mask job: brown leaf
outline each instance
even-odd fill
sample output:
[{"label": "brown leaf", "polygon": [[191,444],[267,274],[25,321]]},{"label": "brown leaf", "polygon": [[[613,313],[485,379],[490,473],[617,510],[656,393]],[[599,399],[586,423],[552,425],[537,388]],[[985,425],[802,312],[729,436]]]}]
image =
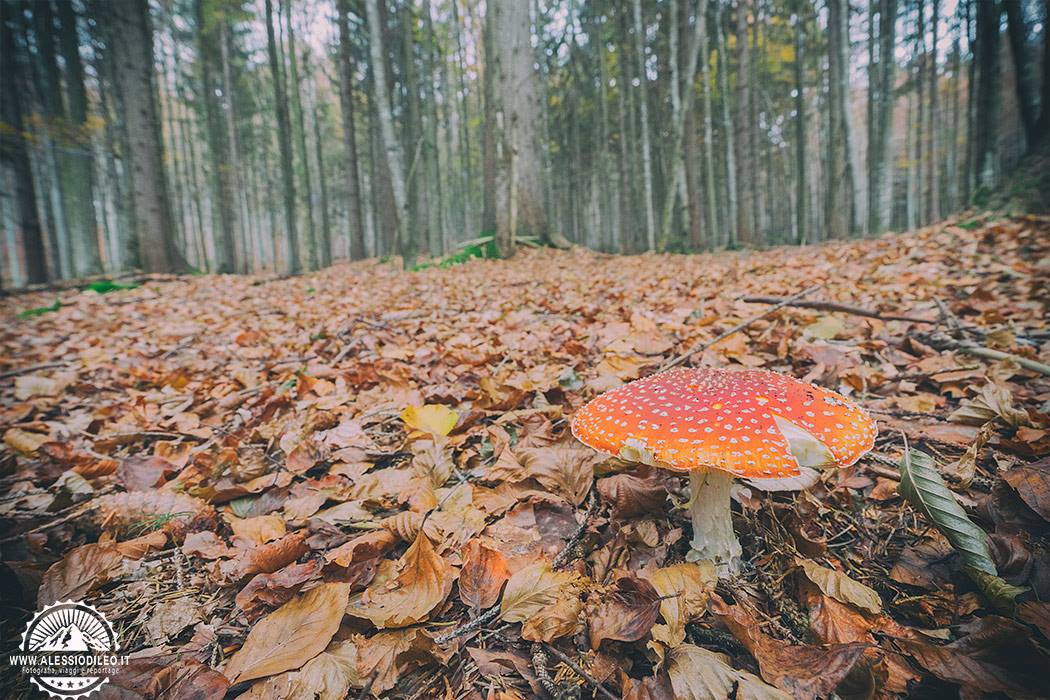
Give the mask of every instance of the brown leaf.
[{"label": "brown leaf", "polygon": [[378,697],[395,685],[402,674],[410,669],[436,661],[443,662],[449,658],[450,652],[446,652],[436,645],[432,637],[424,630],[417,627],[381,632],[369,638],[358,636],[352,638],[358,649],[358,673],[362,679],[372,679],[372,694]]},{"label": "brown leaf", "polygon": [[145,516],[164,518],[163,529],[170,533],[197,523],[203,525],[212,525],[215,513],[213,508],[202,500],[184,493],[164,489],[104,495],[94,500],[94,512],[104,528],[120,530],[141,525]]},{"label": "brown leaf", "polygon": [[199,603],[191,596],[182,596],[177,598],[164,600],[154,606],[144,626],[147,638],[152,645],[159,646],[167,643],[188,627],[199,621],[201,612]]},{"label": "brown leaf", "polygon": [[162,531],[153,531],[140,537],[118,543],[115,546],[124,558],[137,560],[142,558],[151,551],[163,549],[166,545],[169,537]]},{"label": "brown leaf", "polygon": [[1029,629],[1008,619],[992,615],[972,621],[961,629],[966,635],[948,645],[939,646],[920,640],[898,640],[897,644],[921,665],[940,679],[990,693],[1001,692],[1016,698],[1046,697],[1046,670],[1050,665],[1050,656],[1033,641]]},{"label": "brown leaf", "polygon": [[705,612],[709,593],[714,589],[717,579],[713,564],[707,561],[697,563],[684,563],[650,571],[642,570],[638,574],[648,580],[662,599],[659,605],[659,612],[665,623],[653,626],[652,633],[653,639],[673,648],[685,641],[685,624],[698,618]]},{"label": "brown leaf", "polygon": [[761,679],[748,672],[733,669],[721,655],[698,646],[682,644],[669,652],[667,671],[674,694],[675,700],[731,700],[735,698],[746,698],[758,700],[791,700],[790,695],[767,684]]},{"label": "brown leaf", "polygon": [[348,567],[352,564],[380,557],[390,549],[396,543],[398,538],[389,531],[380,529],[371,531],[348,541],[336,548],[325,553],[325,560],[329,563],[343,567]]},{"label": "brown leaf", "polygon": [[235,539],[235,544],[250,547],[267,543],[284,536],[287,531],[284,520],[278,515],[265,515],[242,519],[229,514],[227,518]]},{"label": "brown leaf", "polygon": [[4,442],[12,449],[25,455],[34,455],[41,446],[48,442],[48,436],[16,428],[11,428],[6,431],[3,438]]},{"label": "brown leaf", "polygon": [[1044,636],[1050,639],[1050,603],[1046,602],[1027,601],[1017,605],[1017,616],[1020,620],[1036,627]]},{"label": "brown leaf", "polygon": [[427,535],[421,532],[397,564],[397,576],[391,581],[374,584],[363,593],[360,600],[348,609],[349,614],[367,619],[380,628],[401,627],[425,620],[431,611],[447,598],[455,576],[455,570],[435,551],[433,543]]},{"label": "brown leaf", "polygon": [[580,505],[587,496],[594,479],[594,466],[603,460],[603,456],[591,450],[576,445],[567,447],[548,446],[522,449],[518,451],[518,456],[525,470],[522,478],[532,477],[548,488],[571,501],[574,505]]},{"label": "brown leaf", "polygon": [[787,692],[795,698],[810,700],[830,695],[850,673],[865,651],[865,644],[837,644],[820,647],[789,644],[775,639],[761,632],[756,619],[740,605],[729,605],[713,594],[708,608],[749,651],[758,662],[762,678],[767,682]]},{"label": "brown leaf", "polygon": [[236,594],[235,603],[245,614],[249,621],[256,619],[265,609],[282,605],[292,598],[307,582],[319,575],[320,567],[318,561],[310,561],[303,564],[292,564],[273,573],[256,575]]},{"label": "brown leaf", "polygon": [[90,592],[108,581],[122,566],[123,556],[117,547],[111,542],[104,543],[90,543],[73,549],[62,559],[51,566],[44,575],[38,593],[38,605],[42,607],[57,601],[72,600],[81,600]]},{"label": "brown leaf", "polygon": [[612,516],[615,520],[663,512],[665,507],[667,496],[667,486],[664,479],[653,471],[644,478],[630,474],[619,474],[601,479],[597,483],[596,487],[603,500],[612,506]]},{"label": "brown leaf", "polygon": [[637,641],[649,633],[655,623],[660,604],[660,596],[653,584],[644,579],[628,575],[617,580],[615,590],[603,598],[589,621],[590,640],[592,648],[597,649],[603,640]]},{"label": "brown leaf", "polygon": [[521,635],[523,639],[531,641],[551,642],[559,638],[575,634],[580,626],[580,614],[583,608],[583,601],[577,595],[569,595],[562,598],[552,605],[545,607],[530,617],[522,623]]},{"label": "brown leaf", "polygon": [[1024,502],[1045,520],[1050,521],[1050,458],[1035,463],[1016,466],[1005,472],[1002,477],[1017,493]]},{"label": "brown leaf", "polygon": [[205,530],[187,535],[182,546],[182,551],[185,555],[199,557],[203,559],[212,560],[234,555],[234,550],[216,534],[209,530]]},{"label": "brown leaf", "polygon": [[278,540],[243,551],[232,560],[220,562],[220,572],[228,582],[235,583],[259,573],[270,573],[282,568],[295,561],[308,551],[305,541],[305,532],[295,532],[287,535]]},{"label": "brown leaf", "polygon": [[504,585],[510,576],[505,557],[501,553],[486,546],[478,539],[472,539],[463,550],[464,564],[459,577],[459,594],[462,601],[473,608],[475,612],[491,607],[498,599]]},{"label": "brown leaf", "polygon": [[341,583],[325,583],[294,599],[264,618],[251,629],[243,645],[232,657],[223,672],[234,683],[260,678],[298,668],[325,649],[340,625],[349,595],[349,585]]},{"label": "brown leaf", "polygon": [[301,669],[258,680],[245,694],[238,696],[243,700],[342,700],[350,696],[350,689],[363,687],[364,683],[357,671],[358,657],[356,645],[349,641],[333,641],[326,649],[303,665]]},{"label": "brown leaf", "polygon": [[116,471],[117,477],[128,491],[144,491],[158,487],[162,485],[179,471],[177,467],[165,459],[158,456],[134,456],[120,461]]}]

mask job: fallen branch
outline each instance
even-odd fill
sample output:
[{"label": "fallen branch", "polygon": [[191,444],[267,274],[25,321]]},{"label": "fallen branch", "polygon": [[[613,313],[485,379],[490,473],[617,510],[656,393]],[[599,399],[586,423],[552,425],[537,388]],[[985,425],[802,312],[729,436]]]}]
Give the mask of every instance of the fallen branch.
[{"label": "fallen branch", "polygon": [[877,311],[830,301],[803,301],[770,296],[743,296],[742,301],[749,303],[757,303],[776,304],[780,307],[787,306],[827,311],[839,312],[886,321],[900,321],[935,325],[940,321],[900,315],[883,314]]},{"label": "fallen branch", "polygon": [[557,569],[574,559],[574,553],[577,546],[582,539],[585,533],[590,521],[597,509],[597,499],[595,499],[592,492],[589,496],[590,502],[583,521],[579,525],[576,530],[559,553],[552,562],[552,569]]},{"label": "fallen branch", "polygon": [[583,679],[596,690],[612,700],[619,700],[618,696],[609,691],[602,683],[585,671],[575,661],[552,645],[544,642],[543,647],[549,652],[555,656],[574,672]]},{"label": "fallen branch", "polygon": [[61,367],[71,363],[68,361],[57,361],[26,366],[21,368],[6,371],[0,374],[0,379],[16,376],[40,370]]},{"label": "fallen branch", "polygon": [[481,628],[498,617],[501,609],[501,605],[496,605],[491,608],[477,617],[453,631],[445,635],[435,638],[435,642],[439,645],[447,644],[448,642]]},{"label": "fallen branch", "polygon": [[1050,377],[1050,366],[1041,362],[1017,355],[981,346],[969,341],[957,341],[943,334],[928,333],[930,334],[915,334],[916,339],[940,351],[950,350],[990,360],[1007,360],[1015,362],[1022,367]]},{"label": "fallen branch", "polygon": [[683,354],[660,366],[659,371],[669,369],[685,362],[693,355],[703,351],[724,339],[771,315],[783,307],[790,306],[795,302],[820,288],[822,284],[816,284],[791,297],[781,300],[761,314],[748,319],[728,330],[711,340],[699,344]]}]

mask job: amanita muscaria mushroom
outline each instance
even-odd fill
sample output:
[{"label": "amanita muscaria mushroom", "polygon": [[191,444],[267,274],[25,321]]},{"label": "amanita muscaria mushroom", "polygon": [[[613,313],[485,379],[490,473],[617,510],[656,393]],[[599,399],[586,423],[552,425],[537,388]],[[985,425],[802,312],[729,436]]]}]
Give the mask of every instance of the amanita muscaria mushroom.
[{"label": "amanita muscaria mushroom", "polygon": [[712,560],[722,577],[737,571],[742,550],[732,528],[730,497],[733,477],[767,480],[800,476],[800,467],[848,467],[873,447],[878,427],[864,410],[835,392],[766,370],[699,369],[675,369],[640,379],[598,396],[580,409],[571,420],[575,438],[597,451],[631,461],[690,473],[691,498],[688,506],[694,527],[689,560]]}]

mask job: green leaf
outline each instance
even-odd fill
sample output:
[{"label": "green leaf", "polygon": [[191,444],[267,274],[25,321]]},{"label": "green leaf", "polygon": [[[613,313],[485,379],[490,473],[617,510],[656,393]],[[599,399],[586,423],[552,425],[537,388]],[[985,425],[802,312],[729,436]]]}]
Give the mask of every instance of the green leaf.
[{"label": "green leaf", "polygon": [[124,284],[110,280],[106,279],[94,281],[84,287],[84,291],[92,291],[99,294],[104,294],[116,291],[127,290],[138,288],[141,285],[137,283]]},{"label": "green leaf", "polygon": [[963,568],[985,596],[999,613],[1013,617],[1015,610],[1015,598],[1029,590],[1028,588],[1013,586],[1001,578],[967,566]]},{"label": "green leaf", "polygon": [[906,448],[900,466],[901,477],[899,492],[911,505],[923,513],[948,540],[967,566],[995,577],[998,573],[991,557],[986,533],[970,520],[936,469],[933,458],[922,452]]},{"label": "green leaf", "polygon": [[21,311],[18,315],[19,318],[29,318],[51,312],[57,311],[62,305],[61,301],[56,298],[53,304],[46,306],[33,308]]}]

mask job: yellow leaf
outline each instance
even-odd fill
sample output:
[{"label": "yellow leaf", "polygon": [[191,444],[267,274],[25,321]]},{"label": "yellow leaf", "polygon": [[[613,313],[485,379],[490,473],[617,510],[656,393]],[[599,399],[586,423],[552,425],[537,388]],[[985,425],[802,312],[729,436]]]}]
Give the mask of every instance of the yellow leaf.
[{"label": "yellow leaf", "polygon": [[453,428],[458,420],[458,413],[440,404],[427,404],[422,406],[410,406],[402,411],[401,418],[407,425],[415,430],[437,437],[446,436]]},{"label": "yellow leaf", "polygon": [[707,700],[714,698],[746,697],[756,700],[790,700],[790,695],[765,683],[762,679],[750,673],[732,668],[721,655],[697,646],[684,644],[671,651],[667,670],[676,700]]},{"label": "yellow leaf", "polygon": [[39,447],[48,441],[48,436],[30,432],[17,428],[13,428],[6,431],[4,435],[4,442],[10,447],[18,452],[28,455],[35,454]]},{"label": "yellow leaf", "polygon": [[224,675],[235,683],[264,677],[299,668],[326,648],[340,625],[351,587],[350,583],[325,583],[290,601],[263,619],[252,628],[243,645],[234,655],[223,671]]},{"label": "yellow leaf", "polygon": [[570,572],[558,572],[551,570],[549,562],[540,562],[520,569],[508,581],[502,600],[500,618],[507,623],[524,622],[548,606],[552,606],[565,597],[570,588],[574,587],[578,581],[577,575]]},{"label": "yellow leaf", "polygon": [[882,601],[876,592],[867,586],[854,580],[842,572],[821,566],[812,560],[804,559],[799,559],[795,562],[801,567],[805,574],[823,593],[840,602],[855,605],[872,613],[879,613],[882,608]]}]

